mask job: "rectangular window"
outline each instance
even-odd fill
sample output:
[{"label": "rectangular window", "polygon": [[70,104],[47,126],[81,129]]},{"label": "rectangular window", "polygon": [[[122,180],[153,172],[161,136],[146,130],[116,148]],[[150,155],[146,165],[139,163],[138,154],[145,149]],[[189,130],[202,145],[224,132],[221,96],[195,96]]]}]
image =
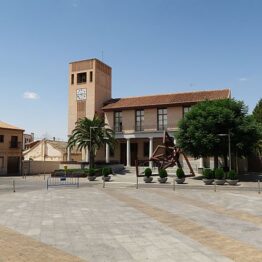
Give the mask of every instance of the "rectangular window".
[{"label": "rectangular window", "polygon": [[158,130],[165,130],[167,127],[167,109],[165,108],[161,108],[163,109],[158,109],[157,114],[158,126]]},{"label": "rectangular window", "polygon": [[136,113],[135,118],[136,116],[135,123],[135,130],[138,131],[143,131],[144,129],[144,110],[136,110]]},{"label": "rectangular window", "polygon": [[185,114],[191,110],[191,107],[190,106],[187,106],[183,107],[183,116],[185,116]]},{"label": "rectangular window", "polygon": [[115,132],[122,132],[122,112],[120,111],[116,112],[114,114],[114,128]]},{"label": "rectangular window", "polygon": [[18,148],[18,137],[16,136],[11,136],[11,140],[10,145],[11,148]]},{"label": "rectangular window", "polygon": [[149,142],[144,142],[144,157],[149,157]]},{"label": "rectangular window", "polygon": [[0,143],[3,143],[4,141],[4,135],[0,135]]},{"label": "rectangular window", "polygon": [[71,74],[71,83],[73,86],[74,82],[74,74]]},{"label": "rectangular window", "polygon": [[86,80],[87,76],[86,72],[82,73],[78,73],[77,76],[77,82],[78,84],[82,83],[86,83]]},{"label": "rectangular window", "polygon": [[92,82],[93,82],[93,71],[90,71],[89,76],[89,81]]}]

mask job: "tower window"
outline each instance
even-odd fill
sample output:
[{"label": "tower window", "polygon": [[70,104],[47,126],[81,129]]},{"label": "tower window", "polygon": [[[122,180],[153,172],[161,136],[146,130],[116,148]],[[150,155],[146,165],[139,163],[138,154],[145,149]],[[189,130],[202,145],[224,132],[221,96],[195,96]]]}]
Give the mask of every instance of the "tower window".
[{"label": "tower window", "polygon": [[74,74],[71,74],[71,84],[74,84]]},{"label": "tower window", "polygon": [[77,76],[77,81],[78,85],[80,83],[86,83],[86,79],[87,77],[86,72],[82,73],[78,73]]},{"label": "tower window", "polygon": [[0,143],[3,143],[4,141],[4,135],[0,135]]},{"label": "tower window", "polygon": [[92,82],[93,82],[93,71],[90,71],[89,76],[89,81]]}]

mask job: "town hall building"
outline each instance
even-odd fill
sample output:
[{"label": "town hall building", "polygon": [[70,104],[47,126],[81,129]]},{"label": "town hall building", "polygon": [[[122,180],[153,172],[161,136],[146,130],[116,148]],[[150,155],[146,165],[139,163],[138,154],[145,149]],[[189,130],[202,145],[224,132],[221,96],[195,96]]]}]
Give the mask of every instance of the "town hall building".
[{"label": "town hall building", "polygon": [[[97,59],[89,59],[87,60],[73,62],[69,64],[69,99],[68,122],[68,135],[70,136],[77,120],[84,117],[92,119],[95,113],[101,115],[110,128],[115,131],[115,137],[118,143],[112,153],[107,146],[97,152],[96,160],[106,162],[121,163],[128,167],[134,166],[136,159],[147,160],[152,154],[157,145],[162,144],[163,131],[167,130],[169,134],[173,137],[176,130],[178,130],[178,123],[194,104],[207,100],[225,99],[231,97],[230,89],[226,89],[206,91],[200,91],[154,95],[112,99],[112,68]],[[88,159],[84,152],[83,160]]]}]

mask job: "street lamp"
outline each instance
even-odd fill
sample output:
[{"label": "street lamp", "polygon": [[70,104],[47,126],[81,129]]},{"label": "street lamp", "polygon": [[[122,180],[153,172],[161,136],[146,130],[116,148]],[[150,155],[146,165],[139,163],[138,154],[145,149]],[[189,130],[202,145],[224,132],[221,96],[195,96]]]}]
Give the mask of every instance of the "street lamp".
[{"label": "street lamp", "polygon": [[230,171],[232,166],[231,163],[231,143],[230,130],[228,130],[228,134],[219,134],[217,135],[223,137],[228,136],[228,147],[229,161],[229,169]]}]

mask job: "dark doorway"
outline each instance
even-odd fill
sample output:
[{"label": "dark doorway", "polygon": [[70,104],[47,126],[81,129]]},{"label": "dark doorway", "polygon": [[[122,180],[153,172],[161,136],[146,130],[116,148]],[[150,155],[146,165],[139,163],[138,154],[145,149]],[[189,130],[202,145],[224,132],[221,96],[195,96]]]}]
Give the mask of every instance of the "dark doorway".
[{"label": "dark doorway", "polygon": [[135,166],[135,160],[137,160],[138,145],[137,143],[131,143],[131,166]]},{"label": "dark doorway", "polygon": [[127,147],[126,143],[120,143],[120,163],[126,166],[127,162],[126,149]]},{"label": "dark doorway", "polygon": [[7,174],[19,174],[20,166],[20,157],[8,157],[7,166]]}]

